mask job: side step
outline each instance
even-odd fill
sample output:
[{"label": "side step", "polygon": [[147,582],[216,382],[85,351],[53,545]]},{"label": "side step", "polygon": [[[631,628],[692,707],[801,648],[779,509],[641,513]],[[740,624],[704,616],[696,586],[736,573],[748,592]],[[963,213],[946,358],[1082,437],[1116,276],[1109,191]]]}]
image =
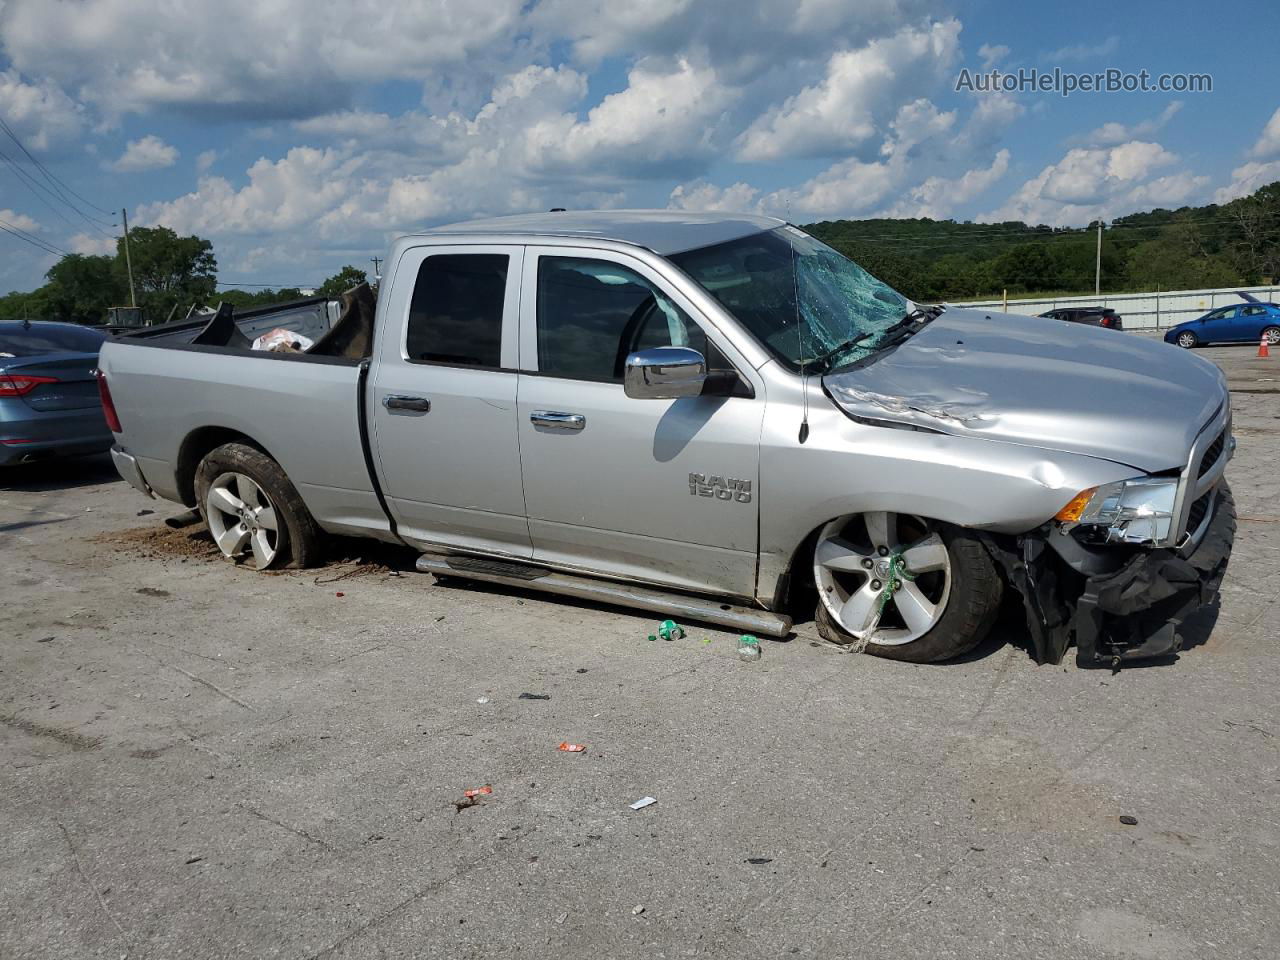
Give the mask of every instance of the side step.
[{"label": "side step", "polygon": [[678,619],[711,623],[757,634],[780,638],[789,635],[792,625],[792,618],[767,611],[742,607],[638,585],[632,585],[558,573],[535,565],[489,559],[424,554],[416,561],[416,569],[421,572],[495,583],[518,588],[541,591],[593,601],[653,611]]}]

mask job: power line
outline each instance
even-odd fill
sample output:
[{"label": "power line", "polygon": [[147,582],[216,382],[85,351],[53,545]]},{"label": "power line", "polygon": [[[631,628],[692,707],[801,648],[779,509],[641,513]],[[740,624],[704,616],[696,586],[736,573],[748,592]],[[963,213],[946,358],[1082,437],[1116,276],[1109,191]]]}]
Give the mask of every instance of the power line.
[{"label": "power line", "polygon": [[[32,155],[6,122],[3,117],[0,117],[0,127],[14,142],[45,177],[57,188],[64,188],[83,202],[93,208],[110,217],[112,212],[103,209],[85,198],[49,170],[42,162]],[[73,207],[75,206],[63,196],[64,201]]]},{"label": "power line", "polygon": [[36,237],[19,227],[4,220],[0,219],[0,229],[7,233],[43,250],[48,253],[66,256],[67,252],[40,238]]}]

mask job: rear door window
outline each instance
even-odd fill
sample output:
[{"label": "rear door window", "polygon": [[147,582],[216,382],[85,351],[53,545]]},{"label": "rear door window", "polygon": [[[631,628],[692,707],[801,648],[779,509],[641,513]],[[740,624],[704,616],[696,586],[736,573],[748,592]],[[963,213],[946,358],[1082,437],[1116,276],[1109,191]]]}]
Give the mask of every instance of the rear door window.
[{"label": "rear door window", "polygon": [[442,254],[427,257],[420,265],[410,305],[405,346],[409,362],[443,364],[492,369],[500,368],[503,312],[510,257],[504,254]]}]

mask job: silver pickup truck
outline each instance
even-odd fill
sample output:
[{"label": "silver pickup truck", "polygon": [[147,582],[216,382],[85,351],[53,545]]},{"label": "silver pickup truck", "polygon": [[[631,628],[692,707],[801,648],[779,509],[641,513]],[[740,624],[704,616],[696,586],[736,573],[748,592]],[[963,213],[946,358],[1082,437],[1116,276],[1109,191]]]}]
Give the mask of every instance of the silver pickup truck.
[{"label": "silver pickup truck", "polygon": [[1226,382],[1214,364],[1159,342],[1046,319],[913,303],[801,229],[767,217],[654,211],[534,214],[453,225],[402,238],[393,245],[376,302],[366,287],[350,292],[338,322],[307,352],[255,353],[228,312],[187,343],[120,338],[101,350],[101,384],[120,473],[141,491],[199,509],[223,554],[251,568],[314,564],[326,532],[401,542],[421,551],[420,570],[644,608],[779,637],[812,615],[825,638],[881,656],[924,663],[958,656],[984,639],[1004,601],[1026,624],[1028,649],[1039,662],[1059,662],[1073,641],[1083,666],[1174,655],[1183,617],[1215,600],[1234,536],[1234,508],[1223,474],[1234,447]]}]

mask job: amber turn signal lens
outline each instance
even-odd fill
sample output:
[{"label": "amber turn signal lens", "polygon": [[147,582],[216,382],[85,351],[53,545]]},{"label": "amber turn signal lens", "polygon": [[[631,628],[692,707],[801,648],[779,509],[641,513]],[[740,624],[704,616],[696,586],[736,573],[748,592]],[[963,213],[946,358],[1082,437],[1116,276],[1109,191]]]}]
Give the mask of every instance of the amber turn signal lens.
[{"label": "amber turn signal lens", "polygon": [[1061,522],[1073,522],[1078,521],[1085,508],[1098,488],[1094,487],[1082,491],[1075,496],[1055,515],[1055,519]]}]

